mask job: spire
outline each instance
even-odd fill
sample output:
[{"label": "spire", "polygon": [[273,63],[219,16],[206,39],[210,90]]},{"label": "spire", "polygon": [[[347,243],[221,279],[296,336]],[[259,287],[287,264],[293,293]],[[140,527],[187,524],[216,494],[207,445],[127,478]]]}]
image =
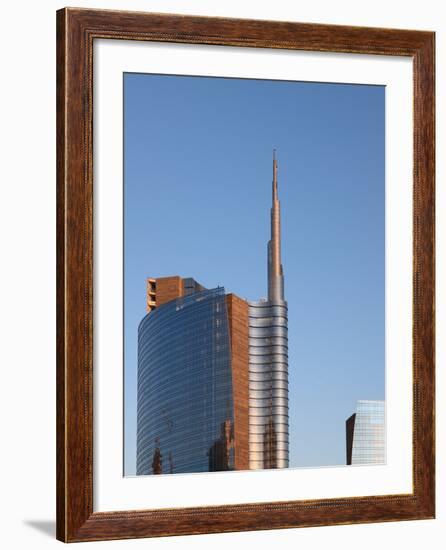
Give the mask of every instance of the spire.
[{"label": "spire", "polygon": [[284,300],[283,281],[283,272],[281,262],[281,246],[280,223],[280,204],[278,196],[277,167],[276,151],[274,148],[273,153],[273,170],[272,193],[271,222],[271,239],[268,244],[268,301]]},{"label": "spire", "polygon": [[278,200],[277,179],[277,166],[276,153],[276,149],[273,149],[273,181],[272,196],[273,204],[274,206],[274,202]]}]

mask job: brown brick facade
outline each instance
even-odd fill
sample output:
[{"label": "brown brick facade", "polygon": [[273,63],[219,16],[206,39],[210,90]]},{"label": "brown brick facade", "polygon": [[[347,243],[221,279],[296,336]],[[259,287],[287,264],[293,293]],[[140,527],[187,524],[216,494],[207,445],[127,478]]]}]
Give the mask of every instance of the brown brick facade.
[{"label": "brown brick facade", "polygon": [[173,276],[169,277],[149,278],[147,280],[147,312],[151,311],[157,307],[177,298],[183,296],[183,289],[184,287],[182,278],[178,276]]},{"label": "brown brick facade", "polygon": [[171,277],[156,278],[156,300],[157,306],[163,305],[163,304],[178,298],[183,295],[183,286],[181,277],[177,276]]},{"label": "brown brick facade", "polygon": [[234,435],[235,457],[235,470],[249,470],[249,354],[248,315],[248,303],[234,294],[227,294],[226,299],[228,312],[229,328],[231,347],[231,357],[234,411]]}]

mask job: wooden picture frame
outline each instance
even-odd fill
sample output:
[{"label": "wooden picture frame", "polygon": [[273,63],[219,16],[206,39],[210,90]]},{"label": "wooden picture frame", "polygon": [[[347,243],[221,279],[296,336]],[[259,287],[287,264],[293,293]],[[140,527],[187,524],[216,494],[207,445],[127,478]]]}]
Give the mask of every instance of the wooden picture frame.
[{"label": "wooden picture frame", "polygon": [[[432,32],[203,17],[66,8],[57,12],[57,539],[68,542],[315,526],[433,518],[435,509],[434,396],[434,36]],[[171,509],[104,512],[93,511],[93,210],[93,42],[98,39],[170,42],[328,52],[407,56],[413,60],[414,126],[413,243],[413,493],[376,496]]]}]

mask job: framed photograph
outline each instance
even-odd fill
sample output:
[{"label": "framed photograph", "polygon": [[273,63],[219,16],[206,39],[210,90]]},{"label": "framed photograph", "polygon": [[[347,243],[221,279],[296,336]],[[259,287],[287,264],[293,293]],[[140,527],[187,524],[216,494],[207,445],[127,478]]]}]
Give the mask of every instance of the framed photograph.
[{"label": "framed photograph", "polygon": [[57,538],[68,542],[434,518],[435,507],[434,398],[434,36],[432,32],[67,8],[57,11],[57,260]]}]

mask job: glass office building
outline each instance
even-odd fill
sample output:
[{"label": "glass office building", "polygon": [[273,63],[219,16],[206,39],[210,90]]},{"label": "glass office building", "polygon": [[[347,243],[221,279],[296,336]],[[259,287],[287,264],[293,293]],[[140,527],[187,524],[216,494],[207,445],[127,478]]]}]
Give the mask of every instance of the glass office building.
[{"label": "glass office building", "polygon": [[347,464],[384,464],[386,460],[385,451],[385,402],[376,400],[361,400],[357,402],[356,412],[346,420],[346,438]]},{"label": "glass office building", "polygon": [[148,313],[140,323],[138,335],[138,386],[137,475],[229,470],[234,468],[234,429],[233,400],[228,319],[224,287],[210,290],[202,290],[168,302]]}]

